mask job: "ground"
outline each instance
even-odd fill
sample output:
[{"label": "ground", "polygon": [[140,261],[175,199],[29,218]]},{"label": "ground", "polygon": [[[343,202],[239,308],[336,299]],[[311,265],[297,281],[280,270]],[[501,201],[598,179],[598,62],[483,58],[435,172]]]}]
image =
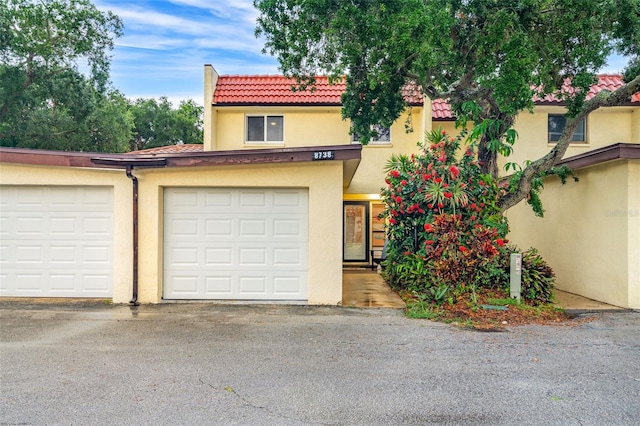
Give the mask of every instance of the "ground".
[{"label": "ground", "polygon": [[400,294],[407,304],[407,316],[413,318],[423,318],[450,323],[483,331],[500,331],[509,326],[513,326],[529,324],[539,324],[574,325],[588,320],[584,318],[579,319],[567,313],[562,309],[551,304],[538,306],[522,303],[512,300],[506,292],[498,290],[485,290],[476,293],[474,299],[471,294],[466,294],[455,299],[446,301],[440,306],[424,302],[415,296],[408,293]]}]

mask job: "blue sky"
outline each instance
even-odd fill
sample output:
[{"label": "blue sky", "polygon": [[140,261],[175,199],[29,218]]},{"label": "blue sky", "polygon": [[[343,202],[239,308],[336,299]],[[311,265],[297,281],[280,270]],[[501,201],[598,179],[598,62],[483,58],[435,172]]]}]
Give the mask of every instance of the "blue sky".
[{"label": "blue sky", "polygon": [[101,10],[110,10],[121,18],[124,24],[124,36],[115,40],[116,48],[112,52],[111,77],[114,86],[130,98],[167,96],[176,107],[180,100],[191,98],[199,104],[203,104],[203,65],[210,62],[220,74],[279,74],[276,58],[260,53],[265,41],[254,38],[255,22],[258,14],[250,0],[93,0],[94,4]]},{"label": "blue sky", "polygon": [[[254,37],[255,21],[258,15],[251,0],[93,0],[94,4],[101,10],[111,10],[124,21],[124,36],[116,40],[116,47],[112,54],[111,78],[113,85],[131,99],[166,96],[177,106],[180,100],[191,98],[199,104],[203,104],[203,65],[210,62],[220,74],[279,74],[276,58],[260,53],[265,41]],[[613,57],[603,72],[620,73],[624,64],[621,58]]]}]

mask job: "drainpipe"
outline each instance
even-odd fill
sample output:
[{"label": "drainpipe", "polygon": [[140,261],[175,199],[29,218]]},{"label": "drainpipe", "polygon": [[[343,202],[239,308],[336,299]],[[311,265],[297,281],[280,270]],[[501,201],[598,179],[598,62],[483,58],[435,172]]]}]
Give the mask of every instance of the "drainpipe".
[{"label": "drainpipe", "polygon": [[91,158],[92,163],[109,167],[116,168],[124,167],[126,170],[126,176],[132,180],[133,186],[133,284],[131,305],[136,306],[140,304],[138,301],[138,206],[138,180],[132,173],[133,167],[144,168],[158,168],[165,167],[167,162],[166,158],[141,158],[133,156],[129,158],[125,157],[99,157]]},{"label": "drainpipe", "polygon": [[133,188],[133,262],[133,285],[131,305],[135,306],[139,306],[138,297],[138,180],[132,173],[133,166],[127,164],[126,169],[126,176],[132,180]]}]

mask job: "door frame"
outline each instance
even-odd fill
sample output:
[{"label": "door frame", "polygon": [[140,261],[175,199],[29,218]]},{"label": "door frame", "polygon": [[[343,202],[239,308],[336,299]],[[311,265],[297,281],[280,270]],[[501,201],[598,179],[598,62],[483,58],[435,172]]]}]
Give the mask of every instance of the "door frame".
[{"label": "door frame", "polygon": [[[342,249],[343,257],[342,255],[343,262],[352,262],[369,263],[370,259],[370,255],[369,251],[370,243],[369,239],[370,237],[370,201],[343,201],[343,209],[342,213],[343,223]],[[347,225],[348,227],[347,218],[347,207],[361,206],[363,211],[362,217],[361,240],[362,247],[363,252],[361,257],[351,257],[347,258]]]}]

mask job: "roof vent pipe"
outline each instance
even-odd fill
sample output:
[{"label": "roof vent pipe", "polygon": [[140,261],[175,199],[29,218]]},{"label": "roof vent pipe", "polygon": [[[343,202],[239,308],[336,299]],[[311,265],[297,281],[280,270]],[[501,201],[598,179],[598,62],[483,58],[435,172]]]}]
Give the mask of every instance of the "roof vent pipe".
[{"label": "roof vent pipe", "polygon": [[132,298],[130,302],[133,306],[137,306],[141,303],[138,302],[138,180],[132,173],[133,166],[127,164],[126,169],[126,176],[132,180],[133,188],[133,265],[133,281]]}]

